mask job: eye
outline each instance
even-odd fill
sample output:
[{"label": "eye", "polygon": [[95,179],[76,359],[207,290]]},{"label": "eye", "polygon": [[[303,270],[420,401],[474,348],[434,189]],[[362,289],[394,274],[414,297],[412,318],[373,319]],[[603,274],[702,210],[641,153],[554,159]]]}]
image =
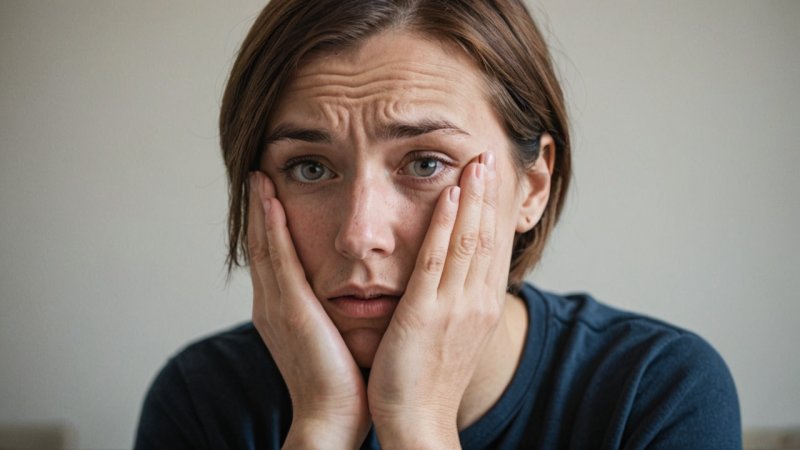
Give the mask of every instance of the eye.
[{"label": "eye", "polygon": [[303,183],[314,183],[326,180],[333,177],[333,172],[321,163],[315,160],[294,160],[287,163],[281,170],[292,180]]},{"label": "eye", "polygon": [[443,163],[440,159],[428,156],[423,156],[409,163],[404,167],[404,171],[409,175],[422,178],[429,178],[434,176],[440,172],[443,168]]}]

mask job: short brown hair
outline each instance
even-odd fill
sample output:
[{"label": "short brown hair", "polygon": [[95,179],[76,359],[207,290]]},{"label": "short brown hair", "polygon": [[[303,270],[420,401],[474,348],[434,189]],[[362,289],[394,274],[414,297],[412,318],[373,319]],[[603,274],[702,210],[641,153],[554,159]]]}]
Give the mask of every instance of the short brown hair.
[{"label": "short brown hair", "polygon": [[264,140],[268,125],[283,90],[308,53],[352,46],[388,28],[403,29],[421,33],[459,46],[479,65],[490,90],[492,105],[502,119],[507,135],[515,147],[514,158],[520,172],[534,163],[540,154],[539,139],[545,131],[554,138],[556,149],[549,202],[540,220],[532,230],[515,236],[508,283],[513,289],[540,259],[545,243],[561,212],[570,179],[570,143],[566,107],[545,41],[521,0],[272,0],[259,15],[244,41],[232,69],[223,98],[219,123],[221,146],[229,182],[228,249],[228,273],[247,256],[247,174],[256,169],[265,145]]}]

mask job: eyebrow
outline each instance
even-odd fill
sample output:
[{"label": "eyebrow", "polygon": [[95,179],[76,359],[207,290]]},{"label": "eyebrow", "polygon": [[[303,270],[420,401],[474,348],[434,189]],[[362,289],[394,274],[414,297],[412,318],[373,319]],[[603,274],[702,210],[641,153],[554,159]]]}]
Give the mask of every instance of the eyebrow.
[{"label": "eyebrow", "polygon": [[438,131],[442,131],[449,135],[454,134],[470,135],[467,132],[446,120],[424,119],[418,122],[410,123],[396,122],[380,127],[377,133],[377,137],[382,140],[386,140],[411,138]]},{"label": "eyebrow", "polygon": [[[447,120],[431,119],[425,119],[415,122],[395,122],[380,126],[375,135],[380,140],[406,139],[440,131],[450,135],[468,135],[470,134]],[[330,133],[323,129],[306,128],[286,123],[277,126],[266,138],[266,145],[282,140],[294,140],[312,143],[324,143],[331,144],[333,140]]]},{"label": "eyebrow", "polygon": [[315,143],[332,143],[331,135],[326,131],[319,129],[312,129],[296,126],[292,124],[279,124],[266,138],[266,145],[282,140],[294,140]]}]

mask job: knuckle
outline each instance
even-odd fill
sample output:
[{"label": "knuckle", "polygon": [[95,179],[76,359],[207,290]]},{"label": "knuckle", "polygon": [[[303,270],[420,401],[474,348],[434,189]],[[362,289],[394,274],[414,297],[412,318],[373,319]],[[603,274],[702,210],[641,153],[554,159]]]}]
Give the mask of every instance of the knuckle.
[{"label": "knuckle", "polygon": [[478,323],[483,327],[489,328],[496,325],[501,315],[501,309],[494,302],[480,301],[473,312],[473,316],[471,319],[474,323]]},{"label": "knuckle", "polygon": [[492,324],[496,324],[502,315],[503,308],[501,307],[500,303],[494,302],[487,302],[485,309],[484,307],[485,312],[485,316],[489,319]]},{"label": "knuckle", "polygon": [[494,233],[490,231],[482,231],[479,235],[478,252],[483,256],[487,256],[491,254],[494,247]]},{"label": "knuckle", "polygon": [[248,257],[251,263],[261,263],[269,258],[269,254],[267,246],[263,242],[255,241],[249,241],[247,246],[248,250]]},{"label": "knuckle", "polygon": [[475,251],[478,245],[479,238],[477,233],[473,232],[465,232],[458,236],[455,248],[455,255],[458,257],[470,257]]},{"label": "knuckle", "polygon": [[429,274],[437,274],[442,271],[445,263],[445,253],[441,249],[437,249],[423,256],[422,267],[425,272]]}]

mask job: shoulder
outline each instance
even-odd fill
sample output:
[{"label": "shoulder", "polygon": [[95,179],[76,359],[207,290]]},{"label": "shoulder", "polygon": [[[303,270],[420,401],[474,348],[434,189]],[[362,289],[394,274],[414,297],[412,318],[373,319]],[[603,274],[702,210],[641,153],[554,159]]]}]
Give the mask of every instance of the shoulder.
[{"label": "shoulder", "polygon": [[[525,286],[524,295],[531,311],[538,311],[540,316],[531,320],[545,329],[545,351],[549,375],[549,389],[559,397],[565,411],[573,409],[576,428],[599,432],[599,423],[603,422],[605,437],[616,436],[618,446],[625,444],[633,448],[734,448],[741,445],[738,397],[730,371],[719,353],[704,339],[692,332],[657,319],[607,306],[584,294],[562,296],[537,290],[531,286]],[[598,419],[598,413],[604,414],[604,419]]]},{"label": "shoulder", "polygon": [[221,389],[232,390],[237,386],[247,387],[258,379],[258,386],[269,385],[270,381],[283,385],[282,380],[270,354],[252,323],[247,322],[215,334],[201,338],[189,344],[169,359],[154,383],[155,388],[160,382],[181,383],[195,395],[199,395],[206,391],[217,392]]},{"label": "shoulder", "polygon": [[187,373],[200,369],[207,370],[209,365],[214,366],[221,364],[247,364],[253,361],[251,357],[269,357],[268,352],[256,330],[251,322],[246,322],[225,330],[199,339],[190,343],[171,358],[171,362]]},{"label": "shoulder", "polygon": [[627,311],[610,306],[597,300],[592,296],[586,293],[558,294],[541,290],[527,283],[523,289],[523,297],[529,303],[542,303],[547,319],[567,326],[575,326],[584,328],[588,331],[599,333],[612,332],[622,329],[631,329],[654,333],[679,334],[686,331],[680,328],[663,321],[640,314]]},{"label": "shoulder", "polygon": [[533,320],[546,329],[548,341],[563,350],[581,352],[601,352],[610,357],[623,356],[630,362],[637,358],[642,364],[651,364],[665,357],[674,364],[680,360],[702,367],[725,367],[721,357],[709,343],[695,333],[661,320],[612,307],[598,301],[588,294],[578,294],[560,295],[539,290],[526,284],[523,297],[529,305],[529,310],[538,312],[539,316]]},{"label": "shoulder", "polygon": [[160,370],[146,394],[139,421],[135,449],[217,447],[222,440],[227,442],[252,440],[254,431],[246,426],[255,420],[278,428],[285,427],[282,422],[270,421],[270,417],[284,417],[289,406],[288,394],[279,372],[252,323],[245,323],[219,333],[202,338],[188,345],[170,358]]}]

